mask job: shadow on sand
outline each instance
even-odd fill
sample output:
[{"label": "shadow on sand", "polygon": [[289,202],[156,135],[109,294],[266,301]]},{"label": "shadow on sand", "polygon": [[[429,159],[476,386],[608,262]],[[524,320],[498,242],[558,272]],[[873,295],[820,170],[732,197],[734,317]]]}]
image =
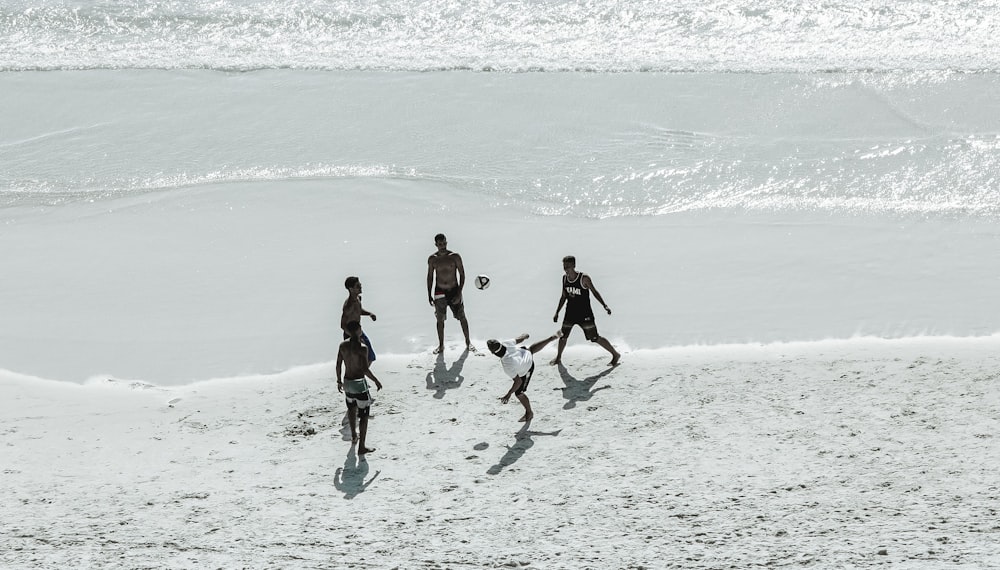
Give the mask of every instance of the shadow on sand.
[{"label": "shadow on sand", "polygon": [[352,445],[347,456],[343,467],[336,470],[334,480],[335,487],[344,494],[344,498],[350,500],[366,490],[381,472],[377,471],[368,481],[364,479],[368,476],[369,470],[368,463],[363,457],[359,458],[356,452],[356,445]]},{"label": "shadow on sand", "polygon": [[434,369],[426,375],[427,390],[437,390],[432,397],[436,399],[443,399],[448,390],[458,388],[462,385],[464,378],[461,373],[470,352],[466,349],[462,354],[460,358],[449,367],[445,363],[444,357],[443,353],[438,353]]},{"label": "shadow on sand", "polygon": [[589,400],[597,391],[610,388],[610,385],[605,385],[595,389],[593,387],[599,380],[613,371],[616,367],[613,366],[595,375],[590,376],[580,380],[571,375],[563,365],[559,363],[558,370],[561,378],[565,386],[557,389],[562,391],[563,396],[567,401],[562,409],[571,409],[575,407],[578,402],[583,402]]},{"label": "shadow on sand", "polygon": [[544,432],[530,431],[530,420],[515,435],[515,443],[511,446],[507,446],[507,452],[500,459],[497,464],[490,467],[486,472],[491,475],[496,475],[517,461],[534,445],[533,436],[557,436],[561,433],[561,429],[553,432]]}]

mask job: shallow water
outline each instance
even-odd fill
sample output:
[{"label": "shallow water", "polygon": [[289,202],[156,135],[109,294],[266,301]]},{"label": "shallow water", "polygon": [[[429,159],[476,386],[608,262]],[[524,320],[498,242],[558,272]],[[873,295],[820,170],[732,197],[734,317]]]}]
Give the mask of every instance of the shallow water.
[{"label": "shallow water", "polygon": [[[333,359],[344,276],[358,274],[365,286],[364,302],[380,319],[365,326],[380,353],[425,351],[434,345],[433,318],[424,293],[426,256],[433,252],[432,235],[446,230],[452,247],[463,254],[469,274],[486,273],[494,279],[489,290],[466,292],[474,339],[511,336],[526,330],[537,336],[552,331],[563,255],[575,253],[615,313],[597,316],[601,332],[622,348],[647,348],[693,344],[789,341],[869,335],[893,337],[921,334],[978,335],[996,333],[997,225],[983,220],[887,219],[819,213],[699,211],[657,216],[598,218],[547,216],[455,199],[450,185],[426,182],[349,179],[217,184],[46,208],[20,206],[3,209],[3,266],[18,278],[3,281],[3,340],[7,369],[48,377],[81,380],[96,373],[166,383],[273,370]],[[451,347],[460,340],[457,323],[450,320],[446,331]]]},{"label": "shallow water", "polygon": [[601,74],[567,73],[511,74],[456,72],[430,73],[329,72],[278,70],[234,74],[206,71],[125,71],[0,73],[6,159],[0,173],[0,204],[58,204],[69,200],[109,198],[229,181],[339,180],[363,178],[442,183],[454,188],[454,198],[523,209],[532,213],[601,218],[723,208],[757,211],[800,210],[838,214],[951,215],[996,219],[1000,202],[1000,88],[997,74]]},{"label": "shallow water", "polygon": [[[607,2],[577,13],[578,3],[458,5],[431,1],[408,9],[373,3],[219,2],[204,6],[181,1],[156,4],[121,2],[79,7],[57,2],[22,2],[2,8],[0,56],[0,264],[8,277],[0,285],[0,369],[79,382],[95,374],[170,383],[288,368],[332,360],[345,276],[355,274],[365,283],[365,304],[381,317],[367,329],[381,353],[421,352],[435,344],[433,318],[425,298],[426,260],[437,232],[446,232],[471,273],[494,278],[491,289],[466,295],[474,339],[549,332],[557,299],[561,256],[575,253],[615,312],[597,317],[601,332],[622,348],[797,341],[855,336],[988,335],[1000,330],[996,297],[1000,187],[1000,110],[992,4],[911,4],[901,7],[826,4],[808,9],[777,2],[749,6]],[[448,343],[459,342],[458,323],[448,321]]]}]

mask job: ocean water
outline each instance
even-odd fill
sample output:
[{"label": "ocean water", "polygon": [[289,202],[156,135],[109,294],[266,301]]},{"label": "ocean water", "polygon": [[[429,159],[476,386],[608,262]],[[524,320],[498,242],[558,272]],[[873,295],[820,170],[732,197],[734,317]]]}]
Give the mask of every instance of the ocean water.
[{"label": "ocean water", "polygon": [[[437,342],[424,282],[434,234],[444,231],[472,274],[490,274],[492,288],[465,294],[474,339],[552,332],[563,255],[575,254],[614,311],[597,317],[601,332],[624,350],[709,344],[791,342],[862,336],[979,336],[1000,333],[1000,31],[998,2],[726,2],[261,2],[162,2],[6,1],[0,8],[0,362],[1,370],[71,381],[110,377],[168,383],[282,370],[334,359],[345,276],[362,277],[365,305],[379,316],[365,327],[380,353],[424,353]],[[445,332],[456,358],[461,332],[450,319]]]}]

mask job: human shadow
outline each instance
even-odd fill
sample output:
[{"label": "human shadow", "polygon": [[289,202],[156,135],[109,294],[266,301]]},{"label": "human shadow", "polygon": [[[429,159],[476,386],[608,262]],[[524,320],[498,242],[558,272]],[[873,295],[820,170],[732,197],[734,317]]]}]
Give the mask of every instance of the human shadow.
[{"label": "human shadow", "polygon": [[352,436],[350,426],[349,417],[349,413],[346,411],[341,421],[341,425],[340,430],[341,436],[344,441],[352,441]]},{"label": "human shadow", "polygon": [[367,482],[365,480],[369,472],[368,462],[363,457],[359,458],[356,452],[356,445],[352,444],[342,468],[337,468],[334,478],[334,484],[337,489],[344,493],[344,499],[352,499],[366,490],[381,472],[377,471]]},{"label": "human shadow", "polygon": [[448,390],[460,388],[465,379],[462,374],[462,370],[470,352],[466,349],[462,354],[460,358],[449,367],[446,365],[443,354],[438,353],[434,369],[426,375],[427,390],[437,390],[432,397],[436,399],[443,399]]},{"label": "human shadow", "polygon": [[530,430],[530,420],[515,435],[515,442],[512,446],[507,446],[507,452],[499,459],[498,463],[490,467],[486,472],[491,475],[496,475],[502,472],[503,470],[516,462],[534,445],[533,436],[557,436],[561,433],[561,429],[553,432],[539,432]]},{"label": "human shadow", "polygon": [[598,381],[612,372],[616,368],[613,366],[597,374],[587,377],[582,380],[577,379],[569,373],[565,366],[559,363],[558,370],[561,378],[565,386],[561,388],[556,388],[562,391],[563,396],[567,401],[564,405],[563,409],[571,409],[575,407],[577,403],[589,400],[596,392],[605,389],[610,388],[610,385],[605,385],[595,389],[593,387]]}]

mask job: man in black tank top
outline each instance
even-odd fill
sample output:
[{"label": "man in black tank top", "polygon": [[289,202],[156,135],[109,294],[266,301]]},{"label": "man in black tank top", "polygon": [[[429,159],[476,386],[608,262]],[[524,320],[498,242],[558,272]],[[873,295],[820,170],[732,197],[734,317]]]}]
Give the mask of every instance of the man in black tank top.
[{"label": "man in black tank top", "polygon": [[566,310],[562,325],[561,336],[558,343],[557,354],[551,364],[561,364],[561,358],[569,335],[575,325],[579,325],[582,329],[587,340],[597,343],[612,355],[612,359],[609,364],[613,366],[618,364],[620,356],[608,340],[598,334],[590,299],[590,293],[600,303],[610,316],[612,311],[604,301],[588,275],[576,271],[576,262],[574,256],[567,256],[562,259],[565,274],[562,278],[561,295],[553,321],[558,322],[560,312],[565,304]]}]

